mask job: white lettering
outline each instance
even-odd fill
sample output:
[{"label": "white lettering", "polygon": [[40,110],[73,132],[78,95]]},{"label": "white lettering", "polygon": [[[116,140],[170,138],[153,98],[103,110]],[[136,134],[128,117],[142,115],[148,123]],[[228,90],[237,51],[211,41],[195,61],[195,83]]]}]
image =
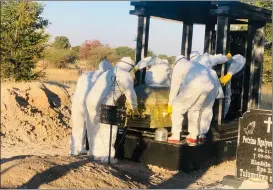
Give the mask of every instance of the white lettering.
[{"label": "white lettering", "polygon": [[266,124],[267,124],[267,133],[270,133],[271,125],[272,125],[272,121],[271,117],[268,117],[268,120],[263,122]]},{"label": "white lettering", "polygon": [[243,136],[243,143],[249,144],[256,145],[256,140],[252,138],[249,138],[245,136]]},{"label": "white lettering", "polygon": [[266,169],[259,166],[257,166],[257,171],[260,172],[266,172]]},{"label": "white lettering", "polygon": [[240,176],[238,177],[253,178],[257,178],[265,180],[268,180],[268,176],[264,175],[261,174],[261,172],[257,173],[259,174],[250,172],[247,170],[239,169],[240,173]]},{"label": "white lettering", "polygon": [[254,159],[251,159],[251,165],[261,166],[270,168],[271,166],[271,164],[266,161],[258,161]]},{"label": "white lettering", "polygon": [[272,141],[267,141],[266,139],[262,140],[261,138],[258,138],[257,145],[261,147],[262,148],[263,147],[267,148],[268,147],[272,147]]}]

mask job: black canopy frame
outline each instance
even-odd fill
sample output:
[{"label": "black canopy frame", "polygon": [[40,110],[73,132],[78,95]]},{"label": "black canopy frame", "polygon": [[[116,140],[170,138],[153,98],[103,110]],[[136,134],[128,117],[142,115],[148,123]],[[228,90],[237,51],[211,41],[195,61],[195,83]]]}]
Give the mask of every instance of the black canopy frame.
[{"label": "black canopy frame", "polygon": [[[242,99],[243,97],[242,109],[243,113],[251,108],[257,108],[259,105],[263,64],[263,59],[265,40],[265,29],[266,23],[271,22],[272,12],[266,9],[257,7],[237,1],[140,1],[138,2],[134,1],[130,3],[134,8],[134,10],[130,10],[130,14],[138,16],[138,21],[136,47],[136,63],[148,55],[148,48],[149,32],[150,18],[157,18],[177,21],[183,23],[182,41],[181,48],[181,54],[189,57],[192,48],[193,24],[201,24],[205,25],[205,29],[204,52],[222,54],[227,54],[229,50],[229,42],[230,24],[244,24],[248,26],[247,36],[246,63],[244,73]],[[223,121],[224,101],[221,99],[217,105],[218,113],[217,111],[218,125],[222,125]],[[136,73],[136,85],[140,85],[144,83],[144,79],[146,70],[144,69]],[[224,64],[220,67],[216,68],[219,77],[224,75],[227,69]],[[216,40],[214,46],[212,45],[213,39],[213,35],[216,31]]]}]

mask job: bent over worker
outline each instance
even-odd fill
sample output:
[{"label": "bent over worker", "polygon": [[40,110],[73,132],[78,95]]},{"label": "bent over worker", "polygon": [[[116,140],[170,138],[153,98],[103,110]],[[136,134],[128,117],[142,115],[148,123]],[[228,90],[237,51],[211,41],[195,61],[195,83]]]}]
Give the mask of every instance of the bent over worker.
[{"label": "bent over worker", "polygon": [[217,94],[217,90],[214,86],[212,77],[208,71],[205,66],[188,60],[183,56],[178,56],[176,59],[175,64],[172,75],[170,92],[168,106],[168,113],[172,113],[172,136],[168,140],[169,142],[178,143],[180,140],[180,134],[184,117],[183,115],[188,111],[188,130],[189,134],[186,138],[186,142],[190,145],[195,145],[198,138],[200,142],[205,141],[200,133],[199,122],[201,109],[209,106],[208,103],[211,98]]},{"label": "bent over worker", "polygon": [[101,74],[108,70],[112,68],[112,65],[106,60],[103,61],[99,63],[99,69],[93,72],[86,72],[81,75],[78,80],[75,92],[72,98],[72,107],[71,111],[72,123],[72,132],[70,140],[70,155],[77,155],[81,153],[85,153],[87,152],[84,147],[85,141],[86,129],[85,125],[86,121],[86,111],[87,113],[86,104],[86,98],[88,93],[89,93],[97,79]]},{"label": "bent over worker", "polygon": [[[216,98],[217,99],[223,99],[224,95],[223,90],[218,78],[217,73],[211,68],[214,66],[218,64],[223,64],[227,62],[228,60],[227,56],[221,55],[223,54],[211,55],[205,52],[202,56],[198,51],[193,51],[190,55],[190,59],[193,61],[205,66],[212,77],[215,89],[212,91],[206,100],[209,102],[205,102],[207,106],[208,107],[202,107],[201,111],[200,112],[200,118],[199,122],[200,128],[200,139],[204,142],[206,138],[206,135],[209,130],[211,122],[213,115],[213,106]],[[215,91],[216,89],[217,93],[215,95]]]},{"label": "bent over worker", "polygon": [[118,100],[123,93],[126,97],[127,103],[129,108],[134,115],[138,115],[139,113],[137,108],[138,104],[137,101],[137,97],[134,88],[134,72],[139,69],[141,69],[154,61],[154,57],[147,58],[143,60],[136,66],[134,66],[134,62],[128,57],[123,57],[114,67],[101,75],[89,93],[86,100],[88,113],[87,124],[87,128],[88,138],[90,150],[90,155],[94,156],[94,160],[100,160],[103,162],[108,162],[109,145],[111,149],[111,155],[110,162],[115,164],[118,160],[114,158],[115,154],[115,150],[114,146],[116,139],[118,127],[113,125],[112,132],[112,144],[110,145],[109,144],[110,142],[109,136],[110,132],[110,125],[100,123],[101,105],[115,106]]},{"label": "bent over worker", "polygon": [[145,84],[150,85],[163,85],[170,86],[171,78],[171,74],[172,70],[168,61],[169,60],[157,58],[156,63],[151,66],[146,72],[145,77]]}]

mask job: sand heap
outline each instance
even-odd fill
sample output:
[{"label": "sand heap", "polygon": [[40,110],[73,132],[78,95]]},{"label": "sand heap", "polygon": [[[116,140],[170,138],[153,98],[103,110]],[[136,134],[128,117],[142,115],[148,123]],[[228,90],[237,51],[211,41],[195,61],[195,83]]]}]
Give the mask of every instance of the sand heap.
[{"label": "sand heap", "polygon": [[3,141],[13,144],[17,142],[35,143],[48,142],[54,143],[66,138],[67,138],[70,132],[70,114],[71,116],[70,107],[70,95],[66,89],[66,87],[58,84],[52,84],[36,82],[31,83],[3,83],[1,89],[1,136],[3,136]]}]

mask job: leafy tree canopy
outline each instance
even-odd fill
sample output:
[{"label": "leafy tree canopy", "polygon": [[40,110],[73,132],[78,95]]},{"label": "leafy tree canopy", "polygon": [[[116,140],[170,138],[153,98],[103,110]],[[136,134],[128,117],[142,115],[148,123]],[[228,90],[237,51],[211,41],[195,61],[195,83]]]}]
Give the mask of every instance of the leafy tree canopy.
[{"label": "leafy tree canopy", "polygon": [[32,1],[4,0],[6,1],[1,1],[1,35],[0,39],[1,43],[1,59],[1,76],[4,78],[13,78],[17,81],[24,80],[29,80],[37,78],[37,73],[34,73],[33,70],[38,59],[43,55],[43,51],[45,47],[49,37],[50,36],[46,34],[44,29],[49,25],[49,21],[41,16],[44,9],[43,5],[41,3]]},{"label": "leafy tree canopy", "polygon": [[121,58],[124,57],[129,57],[133,60],[135,60],[135,50],[132,48],[124,46],[120,46],[122,47],[115,48],[116,55]]},{"label": "leafy tree canopy", "polygon": [[60,49],[68,49],[72,46],[71,45],[68,38],[64,36],[59,36],[55,37],[55,40],[53,44],[51,45],[54,47]]}]

